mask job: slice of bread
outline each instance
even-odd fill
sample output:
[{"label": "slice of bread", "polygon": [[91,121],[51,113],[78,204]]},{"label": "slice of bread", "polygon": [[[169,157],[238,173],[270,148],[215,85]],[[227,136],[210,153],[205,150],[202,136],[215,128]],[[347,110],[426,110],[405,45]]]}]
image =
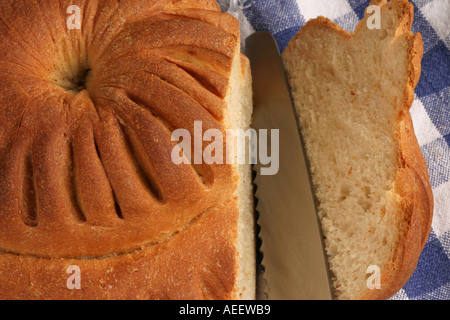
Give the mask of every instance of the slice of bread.
[{"label": "slice of bread", "polygon": [[[321,17],[308,22],[290,43],[283,56],[307,151],[335,291],[336,299],[386,299],[397,293],[411,276],[430,232],[433,207],[433,199],[426,165],[415,135],[409,111],[414,98],[414,90],[420,77],[423,48],[421,34],[412,34],[413,5],[405,0],[371,2],[381,9],[381,29],[369,28],[375,17],[369,14],[358,24],[354,33],[348,33],[328,19]],[[377,284],[377,266],[380,273],[380,289],[372,287]]]}]

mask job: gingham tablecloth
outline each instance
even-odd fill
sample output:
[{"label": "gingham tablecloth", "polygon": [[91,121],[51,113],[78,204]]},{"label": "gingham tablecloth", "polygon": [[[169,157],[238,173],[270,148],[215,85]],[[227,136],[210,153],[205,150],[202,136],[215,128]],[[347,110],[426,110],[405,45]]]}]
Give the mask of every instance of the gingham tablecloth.
[{"label": "gingham tablecloth", "polygon": [[[421,32],[424,42],[424,56],[422,64],[422,76],[416,90],[416,98],[411,111],[418,140],[428,166],[435,200],[435,208],[431,234],[422,254],[415,272],[407,284],[391,299],[450,299],[450,104],[450,0],[411,0],[415,8],[414,24],[412,29],[414,33]],[[241,21],[242,35],[244,39],[253,32],[263,30],[273,34],[283,51],[289,41],[307,21],[320,15],[330,18],[348,31],[354,30],[357,23],[364,15],[364,11],[371,1],[369,0],[219,0],[222,9],[231,13]]]}]

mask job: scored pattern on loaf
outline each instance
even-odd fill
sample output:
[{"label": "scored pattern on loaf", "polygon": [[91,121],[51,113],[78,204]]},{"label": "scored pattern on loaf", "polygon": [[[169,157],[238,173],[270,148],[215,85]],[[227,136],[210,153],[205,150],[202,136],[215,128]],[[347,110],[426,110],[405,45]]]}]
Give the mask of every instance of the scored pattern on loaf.
[{"label": "scored pattern on loaf", "polygon": [[[213,128],[224,130],[225,97],[228,90],[232,64],[238,48],[238,23],[230,16],[220,14],[216,6],[206,1],[100,1],[60,1],[48,0],[40,3],[0,2],[0,78],[4,84],[0,90],[0,238],[1,250],[17,254],[51,258],[81,258],[112,255],[163,242],[187,226],[204,212],[221,204],[235,195],[236,183],[232,167],[227,165],[175,165],[171,159],[172,148],[171,132],[178,128],[185,128],[193,135],[195,121],[202,121],[203,131]],[[66,7],[77,4],[83,11],[82,30],[69,30],[65,27]],[[38,30],[29,26],[43,21],[49,21]],[[49,239],[59,239],[48,247]]]}]

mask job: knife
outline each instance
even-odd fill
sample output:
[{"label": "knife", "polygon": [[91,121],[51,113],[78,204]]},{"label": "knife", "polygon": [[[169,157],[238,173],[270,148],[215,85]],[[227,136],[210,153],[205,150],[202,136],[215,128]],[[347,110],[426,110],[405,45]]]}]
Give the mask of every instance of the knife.
[{"label": "knife", "polygon": [[[253,128],[258,132],[263,129],[279,129],[279,172],[275,175],[261,175],[262,165],[258,162],[254,167],[256,174],[255,180],[257,205],[256,209],[260,215],[259,220],[262,259],[263,277],[267,285],[263,290],[268,300],[333,300],[330,278],[320,225],[316,210],[316,204],[313,192],[298,120],[290,93],[287,80],[277,44],[271,35],[265,32],[256,32],[246,40],[246,54],[250,60],[253,78],[254,110]],[[270,145],[267,150],[273,150]]]}]

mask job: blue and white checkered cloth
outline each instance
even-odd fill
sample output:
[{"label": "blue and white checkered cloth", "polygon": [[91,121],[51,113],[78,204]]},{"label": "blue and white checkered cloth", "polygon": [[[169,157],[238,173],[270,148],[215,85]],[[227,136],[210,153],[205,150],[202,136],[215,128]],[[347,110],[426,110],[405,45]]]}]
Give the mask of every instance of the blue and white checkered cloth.
[{"label": "blue and white checkered cloth", "polygon": [[[422,76],[416,90],[416,98],[411,111],[417,137],[428,166],[435,200],[435,208],[431,234],[419,261],[416,271],[406,285],[391,299],[433,299],[446,300],[450,299],[450,103],[450,0],[409,0],[414,4],[415,14],[413,32],[422,34],[424,42],[424,57],[422,63]],[[370,4],[369,0],[224,0],[219,0],[223,10],[230,12],[240,20],[244,38],[255,31],[268,31],[273,34],[283,51],[291,39],[307,21],[320,15],[330,18],[350,32],[363,17],[365,8]]]}]

